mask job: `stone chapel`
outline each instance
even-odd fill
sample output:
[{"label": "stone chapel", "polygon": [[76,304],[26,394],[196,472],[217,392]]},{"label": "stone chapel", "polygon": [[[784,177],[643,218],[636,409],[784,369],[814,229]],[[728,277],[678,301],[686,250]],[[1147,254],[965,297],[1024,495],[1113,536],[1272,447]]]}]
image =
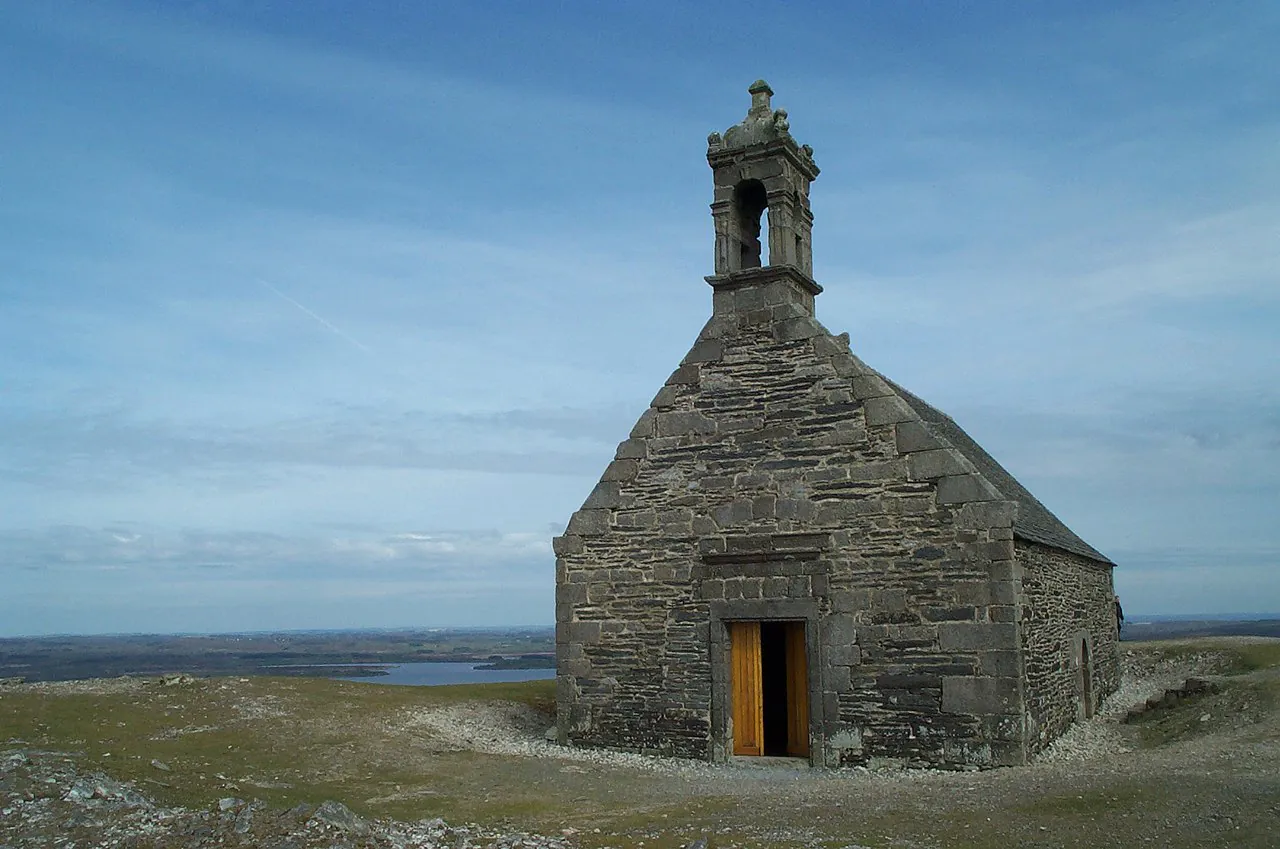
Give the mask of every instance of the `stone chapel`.
[{"label": "stone chapel", "polygon": [[785,111],[772,109],[770,86],[757,80],[745,120],[708,138],[707,159],[713,173],[715,248],[711,319],[635,426],[562,536],[556,538],[557,732],[562,743],[713,760],[762,756],[800,757],[819,767],[875,763],[958,768],[1024,764],[1077,719],[1090,716],[1120,682],[1112,562],[1072,532],[948,416],[860,361],[850,350],[847,334],[833,335],[816,320],[809,189],[819,173],[811,148],[793,140]]}]

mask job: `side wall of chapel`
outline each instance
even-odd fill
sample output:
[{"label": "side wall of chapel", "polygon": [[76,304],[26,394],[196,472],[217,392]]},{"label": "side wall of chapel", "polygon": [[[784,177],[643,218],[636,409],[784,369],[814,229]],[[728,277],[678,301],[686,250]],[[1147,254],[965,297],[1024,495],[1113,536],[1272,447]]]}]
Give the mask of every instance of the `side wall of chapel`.
[{"label": "side wall of chapel", "polygon": [[1028,726],[1027,735],[1029,756],[1043,749],[1075,721],[1092,714],[1120,684],[1119,647],[1112,570],[1109,565],[1062,550],[1019,539],[1015,546],[1020,567],[1022,588],[1021,627],[1026,669],[1025,699]]}]

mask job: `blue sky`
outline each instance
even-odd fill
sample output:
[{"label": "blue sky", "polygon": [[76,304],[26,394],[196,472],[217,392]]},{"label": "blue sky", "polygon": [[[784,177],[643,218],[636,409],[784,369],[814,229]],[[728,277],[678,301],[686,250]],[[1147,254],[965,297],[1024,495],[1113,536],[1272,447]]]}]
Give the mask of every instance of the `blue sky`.
[{"label": "blue sky", "polygon": [[554,562],[548,546],[709,315],[712,242],[705,137],[742,119],[751,81],[764,76],[824,171],[813,188],[818,317],[868,363],[949,412],[1079,534],[1120,563],[1115,581],[1130,612],[1169,613],[1280,611],[1280,202],[1280,7],[1269,3],[736,3],[2,3],[0,18],[0,635],[551,622]]}]

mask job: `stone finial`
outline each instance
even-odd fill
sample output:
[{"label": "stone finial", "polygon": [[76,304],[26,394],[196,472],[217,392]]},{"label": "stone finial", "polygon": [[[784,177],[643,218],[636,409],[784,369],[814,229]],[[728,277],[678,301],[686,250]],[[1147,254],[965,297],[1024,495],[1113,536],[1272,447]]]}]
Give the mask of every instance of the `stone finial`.
[{"label": "stone finial", "polygon": [[771,110],[771,98],[773,91],[766,81],[762,79],[758,79],[747,89],[752,96],[752,104],[749,114],[768,114]]},{"label": "stone finial", "polygon": [[748,90],[752,98],[751,106],[745,118],[722,134],[713,134],[708,140],[709,152],[746,148],[750,146],[782,140],[796,144],[790,133],[788,116],[785,110],[772,108],[771,101],[773,90],[765,80],[761,79],[753,83]]}]

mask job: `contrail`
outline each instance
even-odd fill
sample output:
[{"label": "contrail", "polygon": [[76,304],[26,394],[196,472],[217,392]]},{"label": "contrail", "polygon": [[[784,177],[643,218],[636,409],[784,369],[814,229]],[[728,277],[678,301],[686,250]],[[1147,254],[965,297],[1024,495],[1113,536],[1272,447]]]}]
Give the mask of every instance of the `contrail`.
[{"label": "contrail", "polygon": [[368,347],[341,330],[319,315],[261,278],[256,278],[260,284],[278,296],[296,307],[324,327],[352,344],[366,353],[372,353]]}]

